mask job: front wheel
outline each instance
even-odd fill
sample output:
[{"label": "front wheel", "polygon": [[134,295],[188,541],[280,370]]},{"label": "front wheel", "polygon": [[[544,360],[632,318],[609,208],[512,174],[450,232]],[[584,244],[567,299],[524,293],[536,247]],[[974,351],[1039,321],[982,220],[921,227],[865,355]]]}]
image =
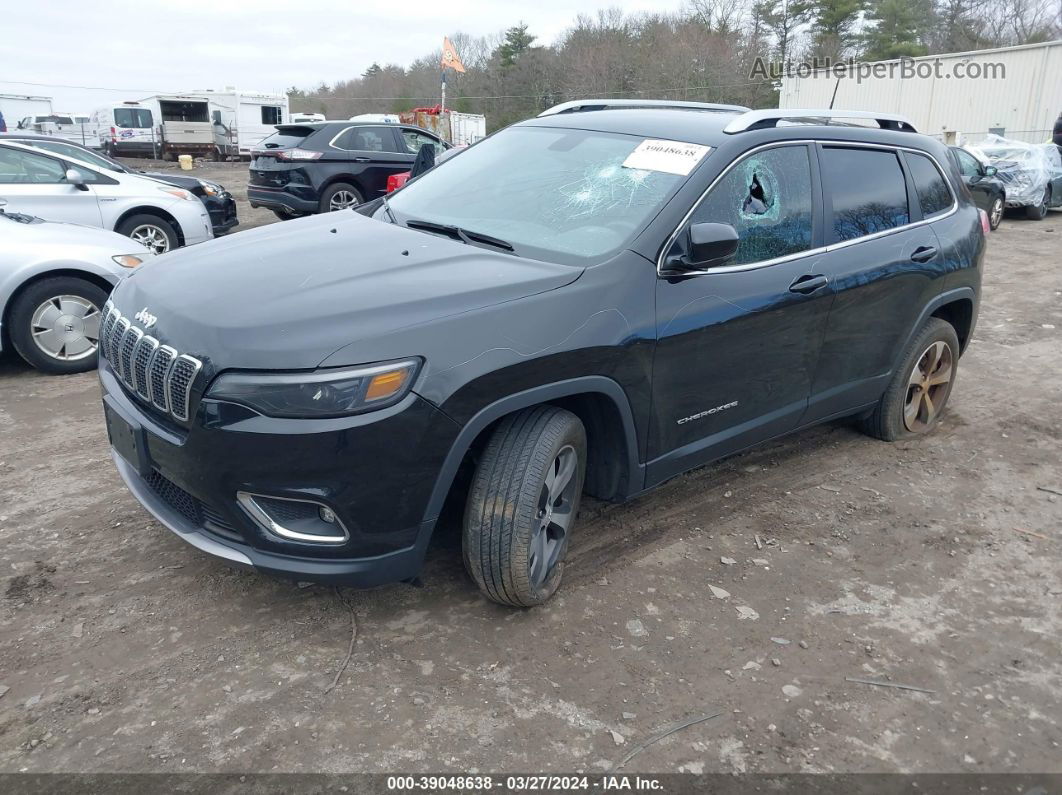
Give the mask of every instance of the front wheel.
[{"label": "front wheel", "polygon": [[936,427],[947,403],[955,381],[960,348],[956,332],[950,324],[939,318],[930,318],[909,346],[887,389],[872,413],[861,421],[862,429],[867,434],[886,441],[894,441],[928,433]]},{"label": "front wheel", "polygon": [[586,437],[582,423],[574,414],[554,406],[540,406],[513,414],[501,421],[489,440],[477,465],[466,505],[463,529],[463,552],[466,569],[489,600],[508,606],[525,607],[540,604],[550,598],[560,585],[569,541],[579,506],[585,473]]},{"label": "front wheel", "polygon": [[991,204],[988,215],[989,215],[990,230],[995,231],[1000,224],[1004,214],[1005,203],[1003,197],[996,197]]},{"label": "front wheel", "polygon": [[167,252],[178,247],[179,241],[176,231],[171,223],[159,216],[144,214],[132,216],[123,221],[116,229],[118,233],[124,235],[145,246],[157,255]]},{"label": "front wheel", "polygon": [[62,276],[42,279],[21,292],[12,305],[10,316],[10,336],[15,349],[31,365],[43,372],[54,374],[67,374],[88,371],[96,366],[102,308],[107,299],[107,293],[97,285],[77,277]]}]

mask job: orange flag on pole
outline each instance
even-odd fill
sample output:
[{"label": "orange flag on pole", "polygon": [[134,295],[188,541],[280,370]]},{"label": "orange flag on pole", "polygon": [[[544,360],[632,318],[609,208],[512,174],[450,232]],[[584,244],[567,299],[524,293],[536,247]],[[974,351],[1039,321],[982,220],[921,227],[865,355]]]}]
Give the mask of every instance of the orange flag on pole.
[{"label": "orange flag on pole", "polygon": [[465,73],[466,71],[465,67],[457,54],[454,46],[448,37],[444,37],[442,53],[441,65],[444,69],[448,67],[453,69],[458,72]]}]

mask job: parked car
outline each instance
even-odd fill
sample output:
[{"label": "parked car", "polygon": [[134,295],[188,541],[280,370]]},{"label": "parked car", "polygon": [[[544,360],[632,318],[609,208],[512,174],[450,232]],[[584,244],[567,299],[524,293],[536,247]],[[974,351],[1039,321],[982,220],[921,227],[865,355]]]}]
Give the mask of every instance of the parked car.
[{"label": "parked car", "polygon": [[116,233],[78,225],[45,221],[37,217],[8,211],[5,202],[0,198],[0,319],[0,350],[8,340],[22,358],[37,369],[55,374],[81,372],[96,367],[99,332],[102,309],[113,286],[128,273],[153,256],[146,248]]},{"label": "parked car", "polygon": [[177,247],[201,242],[213,237],[209,215],[200,200],[189,191],[137,174],[116,172],[19,143],[0,140],[0,198],[7,199],[9,211],[29,214],[55,221],[64,221],[113,230],[145,245],[155,253],[163,253]]},{"label": "parked car", "polygon": [[1049,208],[1062,207],[1062,156],[1058,147],[1050,143],[1042,144],[1031,144],[990,134],[980,143],[966,147],[996,169],[996,176],[1005,186],[1008,207],[1023,208],[1028,219],[1041,221],[1047,214]]},{"label": "parked car", "polygon": [[369,124],[339,121],[322,123],[278,125],[276,133],[265,139],[252,153],[248,191],[251,207],[266,207],[284,220],[303,215],[347,209],[384,195],[389,175],[409,170],[421,145],[433,145],[441,153],[449,146],[436,137],[416,128],[395,124]]},{"label": "parked car", "polygon": [[52,152],[62,157],[69,157],[109,171],[144,176],[187,190],[197,196],[208,212],[214,236],[218,236],[232,230],[239,223],[235,199],[224,187],[215,182],[171,172],[150,172],[132,169],[116,160],[75,143],[44,136],[9,134],[0,136],[0,141],[10,140]]},{"label": "parked car", "polygon": [[[515,607],[542,603],[558,588],[583,491],[603,501],[628,499],[695,467],[817,423],[850,416],[878,440],[916,439],[936,428],[977,319],[987,220],[971,200],[945,147],[894,115],[818,110],[810,123],[777,125],[808,113],[686,103],[598,100],[564,105],[503,130],[384,198],[350,211],[260,228],[212,244],[209,258],[182,252],[120,284],[106,308],[100,378],[114,461],[126,484],[148,511],[187,542],[230,563],[305,580],[365,586],[416,578],[443,505],[462,505],[465,566],[489,599]],[[826,123],[851,116],[877,121],[879,128]]]},{"label": "parked car", "polygon": [[1002,219],[1006,203],[1006,192],[1003,183],[996,177],[996,167],[984,163],[974,154],[960,147],[952,146],[950,151],[959,170],[962,180],[969,190],[977,206],[987,213],[992,231],[997,229]]}]

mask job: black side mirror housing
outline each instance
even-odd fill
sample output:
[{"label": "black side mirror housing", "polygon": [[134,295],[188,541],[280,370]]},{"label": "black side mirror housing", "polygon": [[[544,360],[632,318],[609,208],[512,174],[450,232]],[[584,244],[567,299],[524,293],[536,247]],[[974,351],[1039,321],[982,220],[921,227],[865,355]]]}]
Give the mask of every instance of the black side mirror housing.
[{"label": "black side mirror housing", "polygon": [[726,264],[735,256],[739,242],[738,232],[731,225],[727,224],[705,222],[692,224],[686,234],[686,254],[669,257],[666,264],[668,270],[676,274],[690,274]]}]

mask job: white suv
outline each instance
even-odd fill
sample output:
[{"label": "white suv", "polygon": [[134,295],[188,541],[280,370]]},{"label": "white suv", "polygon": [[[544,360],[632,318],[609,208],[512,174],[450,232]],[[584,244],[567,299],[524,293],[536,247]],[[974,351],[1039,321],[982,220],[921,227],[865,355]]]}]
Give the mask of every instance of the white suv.
[{"label": "white suv", "polygon": [[132,238],[158,255],[179,246],[202,242],[213,237],[209,215],[199,198],[188,191],[143,176],[105,170],[81,161],[63,157],[14,142],[0,142],[0,198],[7,200],[7,212],[25,213],[47,219],[104,228]]}]

